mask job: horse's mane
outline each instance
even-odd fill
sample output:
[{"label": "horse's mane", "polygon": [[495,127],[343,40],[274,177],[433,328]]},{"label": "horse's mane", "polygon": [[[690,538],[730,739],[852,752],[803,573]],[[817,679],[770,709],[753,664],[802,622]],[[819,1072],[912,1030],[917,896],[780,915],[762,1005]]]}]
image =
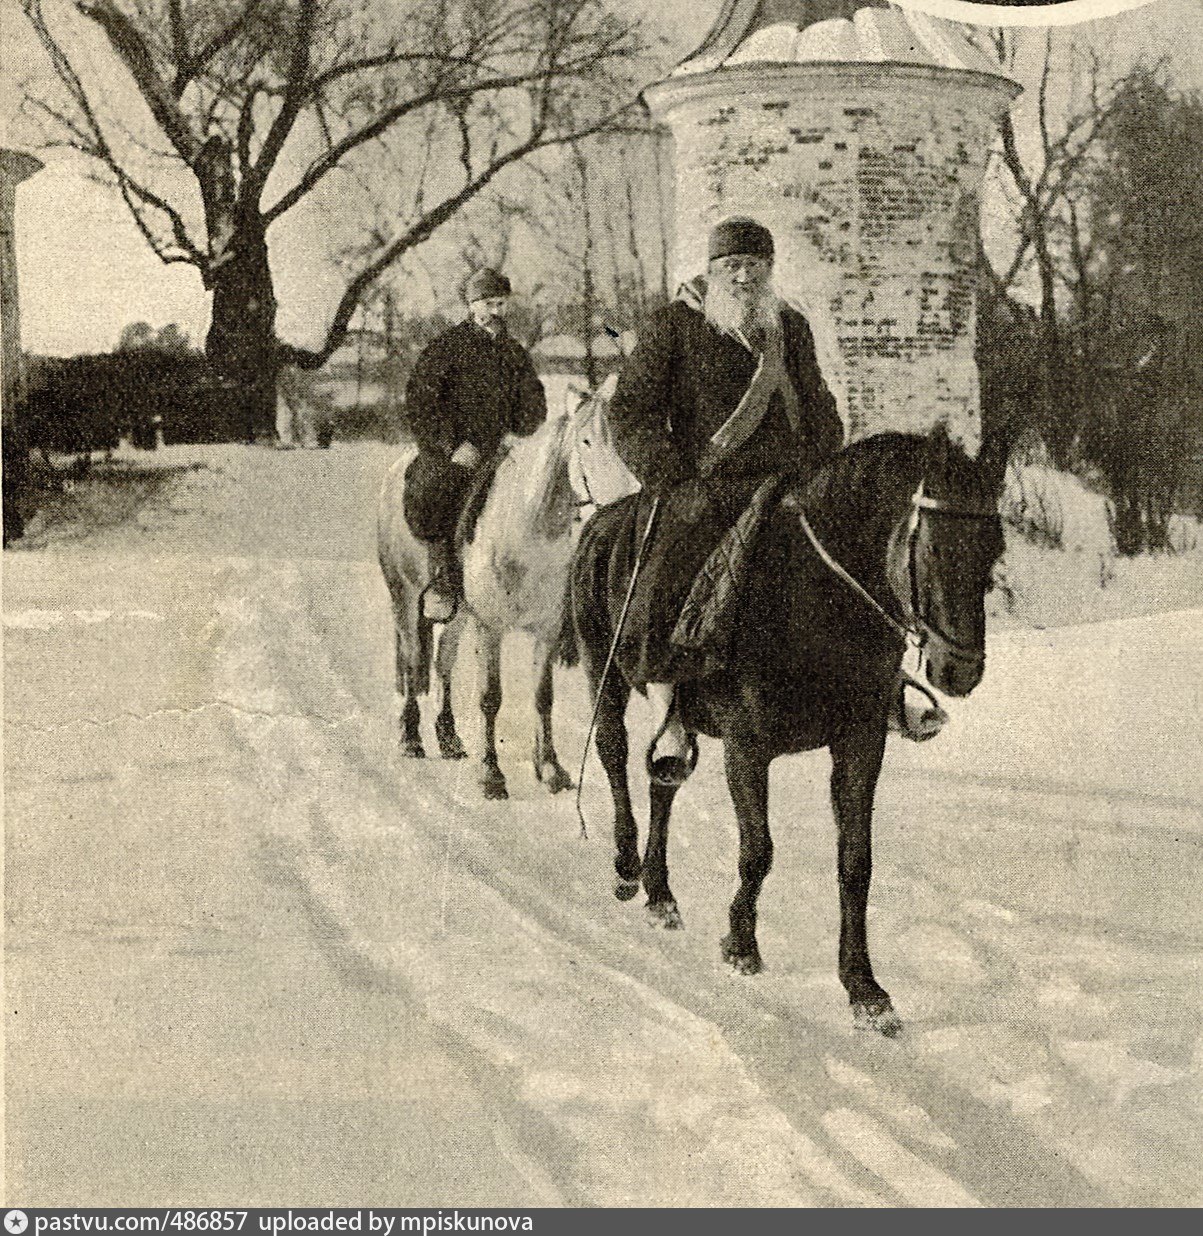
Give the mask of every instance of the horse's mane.
[{"label": "horse's mane", "polygon": [[500,461],[475,519],[474,533],[487,523],[496,534],[503,528],[508,540],[532,535],[547,535],[545,524],[549,516],[549,509],[567,485],[565,450],[566,416],[550,417],[530,435],[516,440]]},{"label": "horse's mane", "polygon": [[918,435],[888,432],[857,441],[845,447],[823,466],[801,490],[802,503],[808,511],[827,510],[840,513],[842,517],[861,515],[881,510],[884,498],[893,499],[896,491],[908,497],[919,473],[926,439]]}]

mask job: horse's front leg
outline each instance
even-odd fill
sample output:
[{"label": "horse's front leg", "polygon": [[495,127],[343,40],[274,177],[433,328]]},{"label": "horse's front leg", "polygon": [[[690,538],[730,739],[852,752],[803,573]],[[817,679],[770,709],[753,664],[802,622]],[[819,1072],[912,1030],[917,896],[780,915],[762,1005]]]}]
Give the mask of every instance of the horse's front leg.
[{"label": "horse's front leg", "polygon": [[838,832],[838,870],[841,918],[838,973],[850,999],[855,1022],[859,1027],[875,1029],[892,1038],[902,1027],[886,991],[876,981],[869,958],[866,918],[872,866],[871,829],[874,798],[884,753],[886,730],[884,722],[852,726],[837,735],[831,745],[832,760],[831,795]]},{"label": "horse's front leg", "polygon": [[535,645],[534,661],[535,677],[535,706],[537,717],[534,748],[534,769],[536,777],[551,794],[574,788],[572,779],[559,762],[552,735],[552,713],[554,696],[553,675],[554,650],[551,644],[538,641]]},{"label": "horse's front leg", "polygon": [[643,882],[647,897],[647,913],[653,925],[672,930],[683,928],[684,923],[668,880],[667,848],[672,806],[679,787],[652,783],[650,787],[650,819],[648,839],[643,861]]},{"label": "horse's front leg", "polygon": [[763,968],[756,937],[758,895],[772,865],[773,848],[768,815],[768,778],[769,756],[752,738],[724,734],[724,751],[726,779],[737,817],[740,842],[739,865],[740,884],[729,910],[730,932],[722,941],[722,955],[740,974],[756,974]]},{"label": "horse's front leg", "polygon": [[464,759],[467,753],[458,734],[453,710],[452,689],[454,671],[462,635],[468,620],[463,607],[443,629],[439,639],[436,661],[436,670],[440,685],[441,701],[435,724],[435,731],[442,759]]},{"label": "horse's front leg", "polygon": [[477,632],[478,681],[481,685],[480,706],[484,722],[484,747],[479,774],[479,781],[487,799],[507,799],[508,793],[505,778],[500,768],[496,747],[496,719],[502,703],[501,674],[501,634],[486,628],[478,621]]}]

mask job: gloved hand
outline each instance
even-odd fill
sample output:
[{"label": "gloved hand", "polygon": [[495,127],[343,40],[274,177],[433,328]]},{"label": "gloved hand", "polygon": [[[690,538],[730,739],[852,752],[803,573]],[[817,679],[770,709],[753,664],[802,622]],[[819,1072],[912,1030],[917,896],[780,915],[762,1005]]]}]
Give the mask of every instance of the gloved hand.
[{"label": "gloved hand", "polygon": [[714,500],[708,484],[701,478],[692,476],[669,483],[662,483],[643,487],[650,494],[660,498],[662,502],[671,502],[676,518],[686,524],[691,524],[708,517],[713,510]]},{"label": "gloved hand", "polygon": [[476,469],[480,462],[480,451],[468,441],[463,441],[451,456],[451,462],[472,470]]}]

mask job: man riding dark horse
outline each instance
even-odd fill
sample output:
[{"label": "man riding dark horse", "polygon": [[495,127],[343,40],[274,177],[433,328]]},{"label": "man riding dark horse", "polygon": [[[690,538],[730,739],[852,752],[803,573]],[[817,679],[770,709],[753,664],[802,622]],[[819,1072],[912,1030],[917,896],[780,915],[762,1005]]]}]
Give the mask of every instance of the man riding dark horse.
[{"label": "man riding dark horse", "polygon": [[428,543],[431,582],[423,597],[423,614],[429,621],[447,621],[454,614],[460,587],[460,574],[453,539],[467,496],[493,462],[506,434],[529,435],[546,419],[546,395],[527,351],[508,333],[504,319],[512,288],[506,276],[488,268],[475,272],[464,289],[470,318],[441,334],[424,349],[411,376],[406,395],[406,420],[419,449],[405,476],[405,518],[415,536]]},{"label": "man riding dark horse", "polygon": [[844,433],[833,398],[820,371],[811,330],[802,314],[780,300],[771,287],[775,245],[770,231],[756,221],[740,217],[720,222],[710,233],[707,276],[686,285],[677,299],[648,323],[623,370],[609,409],[615,448],[644,488],[625,504],[635,505],[638,534],[652,524],[618,646],[619,663],[631,684],[644,689],[653,707],[656,734],[648,753],[649,771],[662,784],[679,784],[690,772],[690,742],[675,706],[676,686],[705,671],[702,653],[674,639],[684,603],[706,562],[757,496],[781,490],[765,482],[802,483],[840,448]]}]

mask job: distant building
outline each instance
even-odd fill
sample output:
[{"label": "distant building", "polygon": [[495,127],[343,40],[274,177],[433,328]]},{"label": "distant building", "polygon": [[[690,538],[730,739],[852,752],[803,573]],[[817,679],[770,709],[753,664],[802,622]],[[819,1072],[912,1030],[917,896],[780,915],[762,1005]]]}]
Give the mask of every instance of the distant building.
[{"label": "distant building", "polygon": [[[585,340],[575,335],[560,334],[544,337],[532,345],[531,352],[536,368],[541,375],[565,375],[586,380],[588,373],[588,358]],[[620,367],[625,352],[619,341],[603,332],[592,339],[592,353],[595,371],[599,382]]]},{"label": "distant building", "polygon": [[0,306],[2,322],[2,350],[0,360],[3,384],[2,391],[4,428],[8,428],[13,409],[23,393],[24,377],[21,356],[19,300],[15,243],[15,222],[16,190],[18,185],[41,169],[43,165],[40,160],[26,152],[5,148],[0,150]]},{"label": "distant building", "polygon": [[24,482],[28,453],[15,417],[17,407],[24,395],[24,374],[21,349],[19,300],[15,240],[16,191],[19,184],[42,168],[42,162],[27,152],[0,148],[0,381],[0,404],[3,420],[3,535],[5,544],[23,535],[23,525],[17,499]]}]

